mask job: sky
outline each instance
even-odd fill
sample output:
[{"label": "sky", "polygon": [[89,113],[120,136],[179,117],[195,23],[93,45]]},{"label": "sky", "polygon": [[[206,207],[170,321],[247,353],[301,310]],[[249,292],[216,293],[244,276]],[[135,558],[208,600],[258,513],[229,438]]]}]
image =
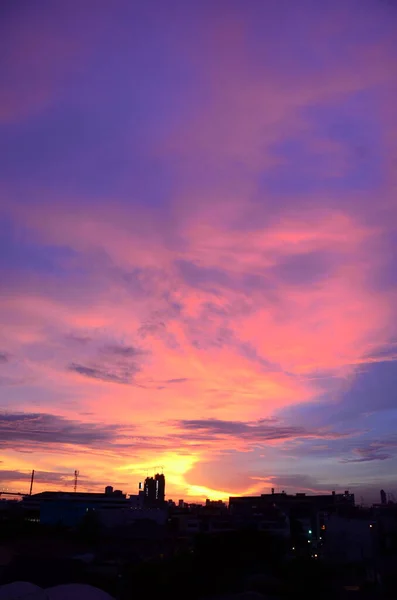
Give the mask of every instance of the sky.
[{"label": "sky", "polygon": [[144,477],[164,469],[167,498],[197,500],[280,491],[316,493],[350,490],[363,502],[378,501],[380,488],[397,495],[397,212],[397,3],[393,0],[191,0],[38,0],[2,1],[0,9],[0,403],[0,490],[28,492],[31,468],[36,470],[35,491],[73,488],[73,472],[79,470],[79,490],[96,491],[110,484],[132,495]]}]

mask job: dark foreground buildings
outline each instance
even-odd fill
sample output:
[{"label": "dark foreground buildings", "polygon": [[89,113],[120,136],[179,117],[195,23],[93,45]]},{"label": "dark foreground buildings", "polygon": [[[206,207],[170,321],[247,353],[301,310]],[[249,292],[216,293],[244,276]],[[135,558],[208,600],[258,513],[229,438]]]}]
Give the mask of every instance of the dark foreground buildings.
[{"label": "dark foreground buildings", "polygon": [[278,527],[289,534],[295,523],[306,532],[314,539],[319,539],[324,528],[328,515],[335,513],[348,512],[354,508],[355,504],[354,495],[346,491],[342,494],[338,494],[308,495],[304,493],[288,494],[284,492],[275,493],[273,489],[271,494],[264,494],[260,496],[246,497],[229,497],[229,510],[234,524],[254,523],[262,523],[263,527],[275,528],[270,526],[271,522],[278,523]]},{"label": "dark foreground buildings", "polygon": [[145,480],[144,489],[135,494],[128,495],[119,490],[114,490],[112,486],[106,486],[104,493],[48,491],[25,496],[20,504],[27,518],[45,525],[54,525],[61,524],[68,527],[75,527],[79,525],[90,516],[93,517],[103,525],[110,528],[123,525],[128,525],[138,520],[149,519],[158,522],[166,521],[165,498],[165,478],[163,474],[157,474],[153,477],[149,477]]}]

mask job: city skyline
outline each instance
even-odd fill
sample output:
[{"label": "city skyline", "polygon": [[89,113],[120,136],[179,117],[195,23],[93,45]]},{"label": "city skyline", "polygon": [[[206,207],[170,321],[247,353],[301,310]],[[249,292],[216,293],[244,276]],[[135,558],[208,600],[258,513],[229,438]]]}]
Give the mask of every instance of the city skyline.
[{"label": "city skyline", "polygon": [[35,4],[7,2],[1,9],[0,36],[2,45],[0,119],[0,487],[26,491],[32,468],[36,471],[35,490],[73,488],[73,472],[79,470],[79,490],[99,490],[108,484],[132,494],[147,474],[161,465],[167,480],[167,498],[193,500],[265,493],[274,488],[290,492],[325,493],[347,489],[367,502],[378,501],[380,489],[396,494],[397,442],[397,275],[397,115],[394,107],[397,90],[396,6],[379,0],[336,0],[332,3],[241,0],[145,2],[85,0],[54,4],[39,0]]}]

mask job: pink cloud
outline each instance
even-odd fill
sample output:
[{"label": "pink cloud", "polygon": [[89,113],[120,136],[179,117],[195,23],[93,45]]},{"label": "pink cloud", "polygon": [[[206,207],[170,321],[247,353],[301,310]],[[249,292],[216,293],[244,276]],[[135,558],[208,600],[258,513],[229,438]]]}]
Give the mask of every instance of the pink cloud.
[{"label": "pink cloud", "polygon": [[[156,423],[181,418],[255,419],[263,418],[288,405],[312,401],[319,393],[318,382],[309,375],[318,370],[350,378],[369,349],[385,342],[393,314],[390,295],[368,289],[362,273],[376,265],[377,258],[366,250],[383,231],[379,226],[364,226],[350,216],[323,210],[316,215],[303,214],[300,219],[286,216],[280,225],[248,235],[229,230],[221,224],[201,229],[183,220],[178,226],[185,239],[185,253],[168,249],[162,252],[159,238],[155,234],[138,236],[129,231],[128,213],[96,211],[94,226],[80,227],[79,223],[89,223],[89,216],[82,208],[77,216],[69,217],[68,209],[59,204],[54,212],[38,208],[25,221],[32,231],[40,232],[41,239],[72,246],[88,260],[101,248],[122,271],[137,267],[143,269],[144,295],[130,294],[120,282],[109,283],[109,272],[106,267],[101,275],[101,261],[92,263],[91,273],[103,283],[95,297],[71,306],[66,299],[42,296],[38,288],[34,296],[15,296],[2,300],[2,314],[9,314],[3,335],[6,341],[14,335],[13,352],[26,355],[29,344],[45,344],[51,329],[56,337],[71,331],[78,335],[96,338],[99,345],[106,343],[106,332],[130,345],[137,341],[149,352],[129,387],[89,375],[103,368],[95,344],[92,352],[74,347],[65,352],[62,340],[54,348],[54,358],[38,362],[31,359],[25,365],[31,377],[76,396],[81,410],[100,414],[104,423],[120,419],[138,425],[142,433],[153,439],[164,436],[164,426]],[[337,260],[330,275],[312,285],[297,287],[276,278],[273,271],[285,257],[337,250],[342,258]],[[199,289],[182,278],[174,264],[183,257],[205,269],[217,268],[214,279]],[[184,449],[196,464],[227,446],[227,441],[214,442],[205,449],[192,440]],[[269,280],[279,301],[275,303],[264,285],[246,289],[239,279],[248,273]],[[139,464],[152,464],[157,454],[146,447],[134,450]],[[171,491],[182,485],[192,485],[192,476],[176,475]],[[88,377],[67,368],[72,362],[88,369]],[[176,443],[165,441],[161,461],[173,460],[167,449]],[[170,313],[168,296],[180,305],[179,311]],[[214,345],[218,335],[225,328],[233,333]],[[162,382],[179,378],[187,380],[179,386]],[[226,491],[239,493],[245,487],[232,484]],[[86,459],[81,463],[91,474],[93,461]],[[233,447],[244,452],[245,444],[234,440]],[[227,274],[228,280],[217,282],[217,273]],[[144,335],[139,331],[145,322],[151,324]],[[66,407],[60,414],[69,414],[76,409]],[[160,274],[149,275],[155,264]],[[62,224],[54,235],[56,222]],[[262,361],[270,362],[265,370]]]},{"label": "pink cloud", "polygon": [[[373,89],[383,144],[395,151],[394,117],[389,97],[396,63],[393,41],[359,38],[347,48],[344,56],[334,52],[332,36],[345,34],[350,13],[341,8],[340,18],[314,15],[314,28],[307,42],[316,42],[324,68],[313,66],[299,56],[270,58],[281,42],[270,35],[261,37],[262,54],[255,56],[251,19],[240,19],[240,12],[206,22],[200,34],[189,39],[185,31],[174,39],[172,48],[187,51],[204,96],[174,128],[156,131],[148,154],[167,168],[171,182],[165,210],[157,210],[155,202],[134,188],[131,197],[51,191],[44,185],[2,184],[1,210],[17,225],[21,242],[53,248],[69,248],[72,252],[55,264],[62,274],[60,280],[45,272],[13,273],[6,283],[7,293],[0,300],[1,321],[0,346],[19,358],[1,365],[5,382],[30,381],[30,394],[13,384],[9,404],[22,412],[29,409],[33,392],[38,408],[48,409],[52,395],[73,398],[74,404],[56,400],[56,415],[69,418],[79,411],[83,424],[95,417],[105,425],[123,423],[137,426],[143,439],[131,449],[131,460],[110,451],[100,460],[81,451],[76,458],[62,448],[57,459],[65,470],[87,472],[93,484],[98,479],[134,482],[145,469],[162,462],[169,476],[171,494],[253,493],[274,482],[269,474],[260,479],[248,469],[251,444],[237,436],[210,440],[177,437],[169,422],[210,419],[248,422],[271,417],[285,407],[316,401],[323,391],[315,373],[338,378],[332,400],[339,401],[354,379],[358,366],[374,361],[369,354],[384,346],[395,333],[396,290],[374,283],[387,257],[385,238],[395,229],[394,177],[391,166],[381,173],[378,191],[304,192],[298,189],[286,199],[262,182],[261,176],[292,161],[274,148],[294,136],[304,139],[312,155],[325,158],[318,172],[308,160],[304,175],[343,178],[350,171],[351,150],[343,140],[328,139],[307,116],[313,106],[337,107],[355,94]],[[14,42],[5,68],[16,76],[0,106],[0,117],[8,124],[41,112],[61,97],[64,83],[85,69],[92,55],[90,45],[103,30],[100,18],[92,39],[84,40],[82,30],[71,45],[67,32],[59,37],[45,21],[32,31],[26,18],[14,24],[8,35]],[[55,471],[51,454],[34,450],[31,457],[8,449],[2,455],[16,472],[28,472],[33,460],[41,470]],[[217,481],[218,463],[206,474],[205,466],[232,449],[245,455],[237,475],[226,460],[221,482]],[[143,354],[104,353],[104,347],[139,348]],[[358,29],[365,32],[371,24],[371,14],[359,15]],[[265,439],[266,448],[284,444],[281,440]],[[18,202],[21,188],[30,202]],[[127,122],[125,136],[134,137]],[[307,487],[316,490],[316,482],[308,481]],[[385,219],[378,206],[388,211]]]}]

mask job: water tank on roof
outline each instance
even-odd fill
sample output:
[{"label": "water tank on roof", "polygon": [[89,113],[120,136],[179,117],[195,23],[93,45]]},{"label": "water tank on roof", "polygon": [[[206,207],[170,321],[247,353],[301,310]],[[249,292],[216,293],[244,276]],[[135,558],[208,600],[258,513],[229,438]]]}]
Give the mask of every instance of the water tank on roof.
[{"label": "water tank on roof", "polygon": [[105,494],[109,495],[113,494],[113,487],[111,486],[107,486],[105,489]]}]

